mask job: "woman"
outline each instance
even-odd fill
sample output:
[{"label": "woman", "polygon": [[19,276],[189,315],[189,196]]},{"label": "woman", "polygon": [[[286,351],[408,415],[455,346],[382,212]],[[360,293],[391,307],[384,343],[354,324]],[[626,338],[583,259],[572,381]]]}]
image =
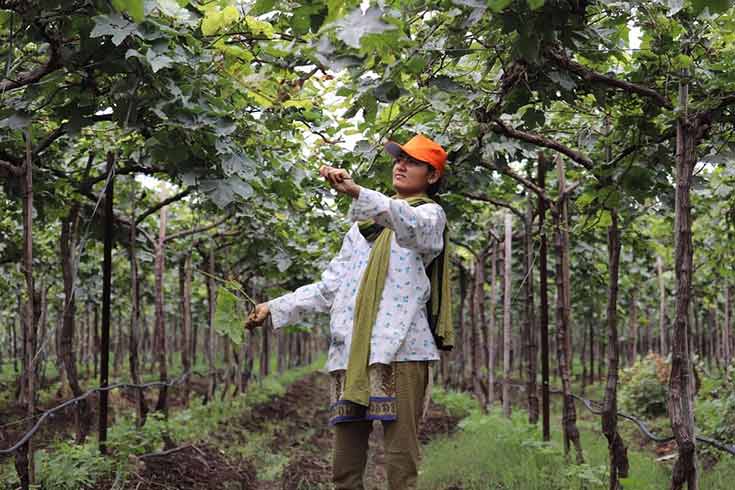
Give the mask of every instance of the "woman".
[{"label": "woman", "polygon": [[246,322],[248,328],[261,325],[269,314],[275,329],[298,322],[307,312],[330,312],[331,337],[327,366],[332,383],[330,424],[335,426],[335,447],[333,465],[333,479],[336,489],[362,489],[369,437],[374,419],[384,423],[385,459],[390,490],[415,488],[419,459],[418,426],[428,399],[431,364],[440,358],[438,350],[451,348],[453,340],[445,242],[446,217],[442,208],[430,198],[437,190],[444,171],[447,155],[439,144],[421,135],[416,135],[403,146],[390,141],[385,148],[394,158],[392,181],[396,195],[392,198],[357,185],[345,170],[326,166],[320,167],[320,174],[335,190],[354,198],[348,215],[353,224],[343,241],[339,254],[330,262],[319,281],[257,306]]}]

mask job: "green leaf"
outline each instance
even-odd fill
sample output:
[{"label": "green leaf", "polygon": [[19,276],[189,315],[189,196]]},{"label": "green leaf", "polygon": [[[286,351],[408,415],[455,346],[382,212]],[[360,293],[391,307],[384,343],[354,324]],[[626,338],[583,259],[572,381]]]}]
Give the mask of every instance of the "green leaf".
[{"label": "green leaf", "polygon": [[121,12],[125,12],[129,13],[132,18],[137,22],[141,22],[144,18],[144,0],[112,0],[112,4],[117,10]]},{"label": "green leaf", "polygon": [[245,22],[248,28],[253,34],[258,35],[262,35],[268,38],[272,37],[275,31],[274,30],[273,25],[266,21],[260,20],[252,16],[245,16]]},{"label": "green leaf", "polygon": [[363,14],[360,8],[354,9],[349,15],[342,19],[337,23],[338,27],[337,38],[341,40],[351,47],[359,49],[362,37],[368,34],[380,34],[389,30],[395,29],[396,27],[381,20],[381,10],[375,7],[371,7]]},{"label": "green leaf", "polygon": [[168,67],[173,63],[173,60],[168,56],[164,54],[156,54],[152,48],[146,52],[146,58],[150,65],[154,73],[158,72],[160,69]]},{"label": "green leaf", "polygon": [[526,127],[530,129],[534,129],[541,126],[545,123],[545,112],[537,109],[533,109],[526,110],[522,117]]},{"label": "green leaf", "polygon": [[400,97],[400,89],[395,82],[389,81],[382,84],[375,88],[374,93],[376,98],[381,102],[386,103],[394,101]]},{"label": "green leaf", "polygon": [[666,0],[667,5],[669,10],[669,15],[674,15],[680,11],[684,6],[684,0]]},{"label": "green leaf", "polygon": [[215,34],[225,27],[237,22],[240,18],[240,14],[236,7],[232,6],[228,6],[222,10],[211,9],[206,12],[201,25],[202,33],[207,36],[210,36]]},{"label": "green leaf", "polygon": [[495,12],[499,12],[506,8],[507,7],[512,3],[512,0],[488,0],[488,6],[491,10]]},{"label": "green leaf", "polygon": [[102,15],[94,17],[95,25],[89,36],[93,38],[97,37],[110,36],[114,45],[118,46],[130,35],[139,33],[137,26],[124,18],[120,14],[114,13],[109,15]]},{"label": "green leaf", "polygon": [[710,14],[722,13],[728,9],[731,5],[731,0],[692,0],[693,7],[696,14],[702,13],[706,7]]},{"label": "green leaf", "polygon": [[244,322],[238,307],[238,297],[225,287],[220,287],[217,292],[216,306],[214,320],[214,328],[218,334],[228,337],[235,345],[241,345],[244,339]]},{"label": "green leaf", "polygon": [[536,10],[540,8],[544,5],[545,1],[546,0],[527,0],[528,5],[531,10]]},{"label": "green leaf", "polygon": [[225,26],[232,24],[238,21],[240,17],[240,14],[236,7],[230,5],[222,10],[222,19]]},{"label": "green leaf", "polygon": [[251,9],[249,13],[254,16],[263,14],[272,10],[275,4],[275,0],[257,0]]},{"label": "green leaf", "polygon": [[244,199],[247,199],[253,196],[253,188],[246,182],[241,178],[237,176],[231,176],[227,181],[234,193],[238,195]]},{"label": "green leaf", "polygon": [[30,123],[32,119],[31,114],[24,112],[15,112],[10,116],[4,119],[0,120],[0,128],[4,127],[9,129],[14,130],[27,127]]}]

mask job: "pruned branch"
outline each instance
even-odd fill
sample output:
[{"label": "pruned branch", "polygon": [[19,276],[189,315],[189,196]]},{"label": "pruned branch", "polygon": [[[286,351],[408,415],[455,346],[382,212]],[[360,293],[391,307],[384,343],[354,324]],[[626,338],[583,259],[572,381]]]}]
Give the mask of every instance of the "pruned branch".
[{"label": "pruned branch", "polygon": [[[616,164],[625,158],[631,155],[648,144],[647,142],[643,144],[637,144],[629,146],[624,149],[617,155],[613,159],[605,164],[611,166]],[[676,128],[671,128],[665,132],[657,139],[652,144],[658,144],[675,137],[676,133]]]},{"label": "pruned branch", "polygon": [[185,189],[177,194],[163,200],[150,208],[138,216],[135,221],[136,225],[141,223],[144,219],[153,214],[162,208],[174,202],[178,201],[191,194],[193,190],[193,186],[190,186]]},{"label": "pruned branch", "polygon": [[673,109],[673,105],[670,100],[660,93],[652,88],[618,79],[612,76],[603,74],[595,71],[579,63],[574,61],[553,48],[549,48],[544,53],[545,57],[556,66],[577,75],[586,81],[599,83],[650,99],[655,102],[660,106],[669,109]]},{"label": "pruned branch", "polygon": [[496,206],[506,208],[515,214],[525,220],[525,215],[516,208],[509,203],[484,195],[480,195],[467,192],[455,191],[456,194],[466,197],[470,199],[484,202],[492,204]]},{"label": "pruned branch", "polygon": [[554,206],[554,201],[539,187],[531,181],[514,172],[510,167],[504,166],[496,166],[483,161],[479,164],[490,170],[496,170],[512,178],[529,190],[533,192],[538,196],[547,202],[550,206]]},{"label": "pruned branch", "polygon": [[572,149],[556,141],[540,135],[516,129],[506,124],[496,117],[490,127],[495,133],[500,134],[538,146],[548,148],[556,151],[562,154],[591,171],[593,166],[593,162],[590,158],[578,151]]},{"label": "pruned branch", "polygon": [[[166,173],[165,169],[161,167],[151,166],[149,167],[134,163],[128,166],[116,169],[115,174],[118,175],[126,175],[139,173],[146,175],[152,175],[158,173]],[[108,177],[105,172],[81,182],[80,188],[89,189],[99,182],[103,181]]]},{"label": "pruned branch", "polygon": [[18,74],[15,78],[4,78],[0,79],[0,94],[5,92],[36,83],[48,74],[62,67],[61,43],[47,35],[46,35],[49,45],[49,57],[46,62],[32,70]]},{"label": "pruned branch", "polygon": [[198,228],[184,231],[173,234],[166,237],[164,241],[167,242],[186,237],[192,235],[204,232],[217,227],[233,217],[233,213],[227,215],[223,218],[215,223]]},{"label": "pruned branch", "polygon": [[18,177],[22,175],[25,171],[25,165],[16,165],[8,161],[0,159],[0,170],[4,170],[7,174],[14,177]]}]

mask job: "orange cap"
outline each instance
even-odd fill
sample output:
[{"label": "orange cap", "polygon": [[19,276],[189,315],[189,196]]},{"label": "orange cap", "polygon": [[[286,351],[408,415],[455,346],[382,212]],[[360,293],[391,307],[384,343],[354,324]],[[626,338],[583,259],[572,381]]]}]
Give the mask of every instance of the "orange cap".
[{"label": "orange cap", "polygon": [[392,156],[397,157],[404,153],[417,160],[427,163],[436,169],[443,176],[447,158],[447,153],[439,144],[421,134],[417,134],[403,145],[389,140],[385,145],[385,150]]}]

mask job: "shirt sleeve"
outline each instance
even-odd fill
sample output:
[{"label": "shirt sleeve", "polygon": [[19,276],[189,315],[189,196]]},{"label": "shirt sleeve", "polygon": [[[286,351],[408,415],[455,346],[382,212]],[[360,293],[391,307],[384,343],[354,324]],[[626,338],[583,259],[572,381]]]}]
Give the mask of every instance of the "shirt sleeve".
[{"label": "shirt sleeve", "polygon": [[443,249],[443,233],[446,222],[446,216],[440,205],[431,203],[413,207],[404,200],[390,198],[379,192],[361,187],[358,199],[354,199],[348,215],[352,221],[372,219],[377,223],[394,231],[396,242],[402,247],[411,249],[421,253],[436,255]]},{"label": "shirt sleeve", "polygon": [[343,272],[352,255],[352,239],[348,232],[344,239],[339,253],[331,260],[318,281],[301,287],[292,292],[271,300],[267,302],[271,315],[273,327],[277,329],[287,325],[298,324],[307,313],[326,313],[330,310],[344,274]]}]

